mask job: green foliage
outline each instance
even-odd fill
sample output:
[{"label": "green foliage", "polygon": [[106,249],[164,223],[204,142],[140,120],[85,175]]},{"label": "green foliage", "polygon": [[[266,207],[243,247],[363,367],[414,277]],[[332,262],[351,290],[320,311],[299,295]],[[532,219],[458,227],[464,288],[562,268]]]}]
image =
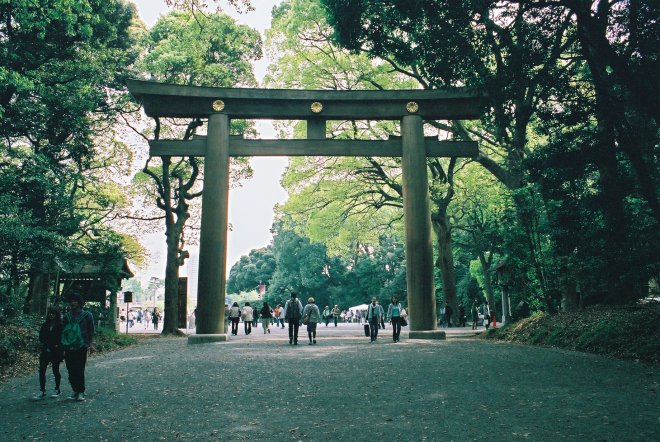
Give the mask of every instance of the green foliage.
[{"label": "green foliage", "polygon": [[241,256],[238,262],[233,265],[230,271],[226,286],[227,294],[236,294],[240,292],[245,292],[253,290],[261,283],[265,284],[271,280],[275,271],[275,258],[271,246],[259,249],[251,250],[248,256]]},{"label": "green foliage", "polygon": [[169,83],[206,86],[256,86],[256,81],[250,62],[262,58],[261,37],[257,31],[243,25],[237,25],[229,15],[215,13],[204,15],[195,14],[188,12],[173,12],[160,18],[150,32],[151,41],[146,56],[140,61],[140,69],[153,80]]},{"label": "green foliage", "polygon": [[551,314],[536,313],[528,318],[512,323],[507,323],[504,327],[489,330],[487,338],[538,345],[550,346],[589,352],[626,359],[633,359],[656,363],[660,361],[660,329],[654,326],[660,319],[660,305],[655,303],[624,306],[592,306],[578,312]]},{"label": "green foliage", "polygon": [[126,98],[122,96],[124,81],[139,50],[131,33],[135,7],[123,1],[82,0],[39,2],[20,0],[0,3],[0,101],[0,216],[0,243],[4,245],[0,258],[0,279],[2,308],[20,296],[28,278],[43,270],[43,266],[55,257],[79,252],[108,232],[107,221],[121,201],[117,188],[108,181],[101,183],[102,169],[114,165],[126,156],[116,155],[123,148],[114,141],[113,121]]},{"label": "green foliage", "polygon": [[111,329],[101,327],[96,329],[95,342],[96,351],[101,352],[109,351],[137,344],[137,340],[136,337],[117,332]]}]

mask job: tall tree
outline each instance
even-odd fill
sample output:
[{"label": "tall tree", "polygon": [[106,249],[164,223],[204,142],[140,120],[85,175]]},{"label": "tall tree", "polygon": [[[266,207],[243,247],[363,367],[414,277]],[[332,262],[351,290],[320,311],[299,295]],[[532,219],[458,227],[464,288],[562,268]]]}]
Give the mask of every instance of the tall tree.
[{"label": "tall tree", "polygon": [[[149,48],[138,68],[150,79],[170,83],[201,86],[255,86],[256,82],[250,62],[261,57],[261,38],[257,31],[235,23],[229,16],[222,14],[199,15],[192,12],[172,12],[159,20],[151,30]],[[177,333],[178,285],[179,268],[188,256],[185,246],[186,238],[186,224],[191,214],[191,203],[202,193],[198,182],[203,165],[197,157],[178,158],[166,156],[159,158],[149,157],[137,181],[149,188],[144,196],[155,197],[157,207],[164,213],[156,218],[164,218],[167,249],[167,258],[165,275],[165,316],[163,328],[163,334]],[[165,134],[169,137],[180,137],[187,140],[204,124],[201,120],[195,119],[189,122],[173,121],[157,121],[154,133],[155,139]],[[246,160],[233,160],[232,178],[235,182],[251,174]],[[232,133],[246,133],[249,127],[245,122],[232,122]],[[150,180],[144,180],[142,176],[148,176]]]},{"label": "tall tree", "polygon": [[[384,59],[400,70],[433,88],[448,85],[482,86],[489,94],[490,111],[477,129],[454,124],[454,129],[480,141],[481,150],[478,161],[514,192],[519,224],[533,240],[543,208],[528,203],[539,199],[532,195],[538,188],[526,184],[527,169],[524,161],[530,153],[546,147],[547,138],[529,137],[535,130],[559,140],[565,127],[596,120],[592,138],[580,137],[584,143],[575,150],[581,153],[572,157],[588,168],[596,164],[598,185],[597,216],[603,216],[601,249],[591,251],[601,255],[610,265],[608,270],[601,268],[609,283],[601,299],[624,302],[630,298],[616,295],[629,292],[628,287],[637,287],[634,267],[624,252],[631,238],[626,231],[630,218],[644,218],[643,210],[630,210],[627,199],[641,193],[657,221],[657,172],[652,165],[658,147],[655,105],[657,75],[652,74],[657,58],[657,32],[653,31],[658,13],[657,4],[644,1],[546,1],[460,2],[421,0],[412,2],[323,0],[340,43],[346,47]],[[556,266],[550,273],[544,266],[547,260],[532,260],[536,281],[544,288],[549,309],[554,308],[551,277],[563,273]],[[627,166],[621,162],[619,150],[627,156],[637,181],[637,189],[629,187]],[[529,256],[542,256],[543,241],[529,240]],[[543,127],[548,116],[554,122],[561,122],[551,128]],[[567,259],[571,253],[565,249],[555,249]],[[642,86],[636,79],[644,77],[653,78]],[[651,247],[658,248],[654,238]]]},{"label": "tall tree", "polygon": [[[102,1],[92,0],[54,1],[45,3],[20,0],[0,3],[0,151],[2,156],[0,173],[6,177],[12,200],[11,209],[25,220],[23,233],[31,237],[30,230],[35,234],[35,247],[3,249],[3,261],[9,262],[9,288],[15,288],[26,270],[31,281],[25,305],[25,312],[45,312],[49,283],[42,276],[51,270],[54,257],[75,246],[76,236],[89,227],[89,223],[81,223],[85,216],[76,205],[87,190],[94,157],[99,154],[97,142],[101,133],[110,126],[121,105],[121,91],[130,66],[137,53],[130,30],[135,11],[135,6],[121,0]],[[31,188],[27,193],[15,192],[22,187]],[[12,235],[11,229],[1,233]]]}]

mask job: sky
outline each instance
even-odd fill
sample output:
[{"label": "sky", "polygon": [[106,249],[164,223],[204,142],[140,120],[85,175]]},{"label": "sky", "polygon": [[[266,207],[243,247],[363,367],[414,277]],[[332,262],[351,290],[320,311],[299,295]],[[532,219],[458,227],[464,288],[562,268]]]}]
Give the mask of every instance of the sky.
[{"label": "sky", "polygon": [[[243,183],[242,187],[230,190],[229,199],[229,219],[232,229],[228,234],[227,271],[242,255],[246,255],[253,249],[266,246],[272,239],[270,232],[273,220],[273,209],[276,203],[284,202],[288,196],[279,183],[283,171],[287,163],[287,157],[258,157],[250,159],[254,174],[252,179]],[[133,269],[136,277],[144,283],[151,277],[164,278],[166,252],[164,232],[164,230],[142,238],[143,244],[149,248],[151,254],[148,267],[144,269]],[[255,11],[239,14],[230,6],[220,3],[226,13],[233,17],[238,23],[247,25],[258,30],[264,38],[264,32],[270,25],[270,14],[273,7],[282,0],[252,0]],[[164,0],[133,0],[137,7],[139,15],[148,27],[152,27],[161,15],[169,12]],[[275,133],[269,121],[258,121],[257,126],[262,138],[275,138]],[[255,74],[261,83],[269,60],[263,59],[255,64]],[[197,253],[197,247],[188,247],[192,255]],[[186,266],[181,268],[181,276],[187,276]]]}]

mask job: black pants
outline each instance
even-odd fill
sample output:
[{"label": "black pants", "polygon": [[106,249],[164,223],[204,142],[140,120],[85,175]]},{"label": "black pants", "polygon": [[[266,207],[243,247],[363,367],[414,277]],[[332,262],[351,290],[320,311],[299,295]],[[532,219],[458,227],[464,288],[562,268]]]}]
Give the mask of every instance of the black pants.
[{"label": "black pants", "polygon": [[289,323],[288,327],[289,339],[290,343],[292,342],[297,343],[298,339],[299,325],[299,320],[297,319],[289,319],[288,322]]},{"label": "black pants", "polygon": [[338,319],[338,317],[337,316],[333,316],[334,323],[335,327],[337,327]]},{"label": "black pants", "polygon": [[231,332],[233,335],[237,335],[238,331],[239,318],[235,317],[237,318],[230,318],[231,324]]},{"label": "black pants", "polygon": [[66,351],[65,356],[65,364],[69,375],[69,379],[72,389],[75,393],[85,393],[85,369],[87,357],[87,348],[74,351]]},{"label": "black pants", "polygon": [[46,374],[47,368],[49,363],[52,364],[52,371],[54,376],[55,382],[55,389],[59,390],[60,386],[61,376],[59,367],[61,362],[61,355],[53,355],[53,353],[43,351],[40,355],[39,360],[39,376],[40,390],[45,392],[46,378]]},{"label": "black pants", "polygon": [[246,336],[247,335],[251,333],[252,327],[252,321],[244,321],[244,327]]},{"label": "black pants", "polygon": [[370,321],[369,320],[370,331],[370,335],[371,341],[377,340],[376,339],[378,335],[379,321],[378,319],[374,319]]},{"label": "black pants", "polygon": [[399,338],[401,329],[400,317],[392,317],[391,320],[393,331],[393,340],[398,342]]},{"label": "black pants", "polygon": [[310,343],[311,342],[316,340],[316,333],[317,323],[315,322],[309,322],[307,325],[307,331]]}]

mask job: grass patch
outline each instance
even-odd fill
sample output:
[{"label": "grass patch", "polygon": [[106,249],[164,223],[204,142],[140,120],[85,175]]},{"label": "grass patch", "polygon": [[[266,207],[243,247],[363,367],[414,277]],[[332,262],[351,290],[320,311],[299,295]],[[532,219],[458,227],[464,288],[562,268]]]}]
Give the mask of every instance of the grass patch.
[{"label": "grass patch", "polygon": [[539,313],[525,319],[485,333],[484,338],[536,345],[555,347],[606,355],[617,358],[642,361],[656,364],[660,362],[660,303],[629,306],[592,306],[577,312],[562,313],[553,315]]}]

